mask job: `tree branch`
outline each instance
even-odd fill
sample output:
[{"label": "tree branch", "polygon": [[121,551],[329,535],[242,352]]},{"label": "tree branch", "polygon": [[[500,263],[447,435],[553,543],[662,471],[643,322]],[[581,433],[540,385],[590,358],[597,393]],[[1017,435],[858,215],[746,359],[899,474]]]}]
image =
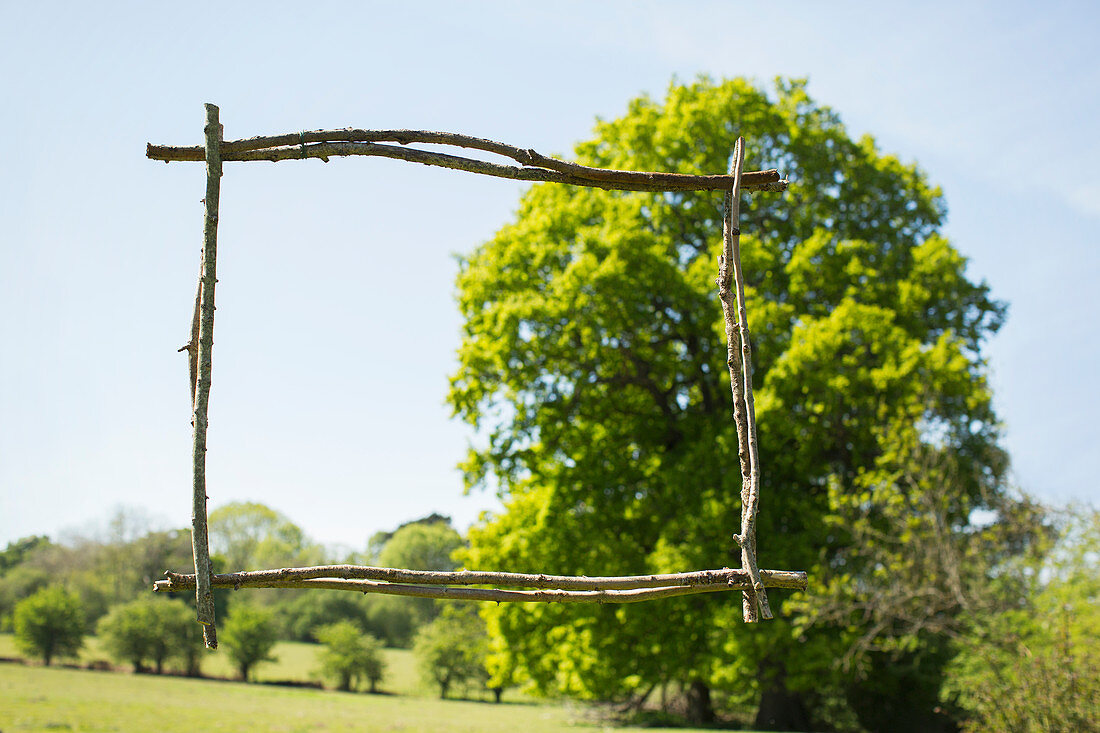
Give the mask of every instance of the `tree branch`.
[{"label": "tree branch", "polygon": [[[758,609],[766,620],[773,617],[757,567],[755,536],[759,485],[759,472],[752,379],[751,350],[740,258],[738,220],[741,171],[744,153],[744,140],[739,137],[736,143],[731,168],[735,183],[725,196],[723,236],[724,247],[719,266],[719,297],[722,304],[727,340],[727,365],[730,371],[734,418],[737,430],[742,481],[742,510],[741,533],[734,538],[741,549],[742,566],[754,581],[744,592],[743,616],[746,623],[758,621]],[[735,335],[740,344],[740,354],[735,343]]]},{"label": "tree branch", "polygon": [[[724,569],[675,574],[607,577],[555,576],[549,575],[478,571],[441,572],[345,565],[231,573],[213,575],[210,582],[214,588],[317,588],[433,598],[504,602],[573,602],[628,603],[667,597],[752,587],[748,574],[743,569]],[[761,571],[764,585],[777,588],[805,589],[807,584],[805,572]],[[173,592],[192,590],[195,586],[195,576],[166,572],[167,579],[155,582],[154,591]],[[454,587],[486,584],[529,587],[540,590],[512,590]]]},{"label": "tree branch", "polygon": [[[696,175],[599,169],[559,160],[525,149],[490,140],[453,133],[410,130],[349,130],[313,131],[227,142],[222,144],[222,161],[283,160],[358,155],[387,157],[516,180],[553,182],[615,190],[655,191],[726,190],[732,185],[732,175]],[[405,145],[412,143],[444,144],[489,152],[512,158],[524,167],[517,167],[419,149],[376,144],[387,141]],[[204,161],[204,148],[162,146],[149,143],[147,147],[147,158],[165,161]],[[742,189],[782,191],[788,186],[776,170],[743,173]]]},{"label": "tree branch", "polygon": [[192,344],[197,371],[193,396],[193,479],[192,540],[196,582],[197,617],[203,628],[207,648],[217,648],[214,603],[210,582],[212,568],[209,553],[205,464],[209,398],[211,383],[212,352],[216,265],[217,230],[222,169],[220,152],[221,129],[218,106],[206,104],[206,141],[207,184],[205,200],[204,239],[202,266],[199,288],[200,302],[197,343]]},{"label": "tree branch", "polygon": [[[497,585],[519,587],[598,590],[605,589],[631,589],[686,585],[692,586],[717,585],[736,587],[747,584],[747,571],[738,567],[670,574],[655,574],[628,576],[570,576],[489,571],[431,571],[342,564],[228,573],[213,575],[213,581],[220,585],[250,587],[259,582],[317,579],[321,578],[366,579],[379,581],[437,585]],[[807,573],[797,571],[762,570],[761,576],[768,587],[806,589]],[[194,575],[166,572],[167,582],[194,586]]]}]

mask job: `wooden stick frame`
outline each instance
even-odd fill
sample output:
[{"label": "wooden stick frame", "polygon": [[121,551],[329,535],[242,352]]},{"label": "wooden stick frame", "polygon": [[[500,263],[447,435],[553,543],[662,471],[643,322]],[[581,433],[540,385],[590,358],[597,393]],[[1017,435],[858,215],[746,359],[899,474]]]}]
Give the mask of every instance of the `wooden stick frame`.
[{"label": "wooden stick frame", "polygon": [[[682,595],[742,589],[744,620],[749,623],[772,617],[765,588],[806,589],[806,572],[762,570],[757,565],[756,534],[760,474],[752,383],[751,348],[740,259],[739,200],[741,191],[784,191],[788,185],[776,170],[744,172],[744,138],[736,140],[728,175],[696,175],[599,169],[563,161],[526,149],[486,139],[446,132],[409,130],[321,130],[224,142],[217,105],[206,104],[205,145],[193,147],[147,146],[146,157],[156,160],[205,162],[207,171],[202,260],[189,341],[180,351],[188,351],[193,426],[192,537],[195,574],[166,573],[166,579],[154,583],[154,592],[194,591],[207,647],[217,648],[213,589],[250,587],[335,589],[430,598],[504,602],[569,602],[628,603]],[[727,353],[742,480],[741,532],[732,536],[741,553],[741,568],[639,576],[588,577],[479,571],[439,572],[343,565],[213,574],[209,552],[205,460],[212,358],[220,184],[223,161],[278,161],[353,155],[380,156],[515,180],[546,182],[628,191],[724,191],[723,253],[719,258],[718,292],[725,322]],[[449,145],[507,156],[521,165],[513,166],[409,147],[411,143]],[[511,586],[516,589],[465,587],[482,585]]]}]

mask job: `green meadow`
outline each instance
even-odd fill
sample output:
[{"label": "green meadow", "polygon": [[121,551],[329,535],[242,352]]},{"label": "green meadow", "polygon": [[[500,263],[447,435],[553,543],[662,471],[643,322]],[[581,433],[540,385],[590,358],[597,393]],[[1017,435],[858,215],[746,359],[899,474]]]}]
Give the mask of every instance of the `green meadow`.
[{"label": "green meadow", "polygon": [[[512,691],[499,706],[485,700],[442,700],[418,679],[411,651],[386,649],[387,669],[381,694],[349,693],[267,684],[248,684],[211,677],[233,677],[234,671],[225,652],[211,653],[203,662],[204,679],[99,671],[13,662],[0,663],[0,731],[140,731],[175,732],[348,730],[353,731],[491,731],[534,733],[568,730],[604,730],[585,707],[564,703],[530,700]],[[258,682],[313,680],[318,645],[283,642],[274,649],[279,661],[257,667]],[[83,665],[106,659],[95,638],[89,638],[78,660],[65,660]],[[0,634],[0,658],[20,657],[11,635]],[[641,729],[613,728],[622,732]]]},{"label": "green meadow", "polygon": [[[321,647],[315,644],[295,642],[278,642],[273,650],[275,661],[258,664],[254,672],[254,681],[262,683],[319,682],[317,655]],[[381,693],[420,697],[431,697],[439,694],[420,679],[412,652],[405,649],[383,649],[386,664],[385,676],[380,686]],[[203,677],[236,680],[237,671],[228,654],[223,651],[208,652],[202,663]],[[109,661],[109,656],[101,647],[96,637],[87,637],[78,658],[60,660],[61,665],[67,664],[85,667],[98,663],[108,664],[129,671]],[[15,644],[13,634],[0,634],[0,658],[19,659],[24,657]],[[514,691],[507,691],[505,701],[522,701],[526,699]],[[173,671],[170,663],[167,670]],[[0,728],[0,733],[7,729]]]},{"label": "green meadow", "polygon": [[574,720],[564,706],[456,701],[398,695],[371,695],[199,679],[6,664],[0,664],[0,730],[10,731],[188,731],[305,731],[328,730],[379,731],[515,731],[522,727],[526,733],[563,730],[574,726]]}]

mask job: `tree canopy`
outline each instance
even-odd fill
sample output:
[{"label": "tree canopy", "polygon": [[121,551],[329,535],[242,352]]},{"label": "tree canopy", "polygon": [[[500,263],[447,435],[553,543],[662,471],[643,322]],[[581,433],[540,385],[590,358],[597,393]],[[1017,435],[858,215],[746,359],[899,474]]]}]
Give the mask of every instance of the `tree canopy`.
[{"label": "tree canopy", "polygon": [[41,589],[19,602],[14,608],[14,630],[16,643],[23,651],[41,657],[48,667],[57,656],[71,656],[76,654],[83,644],[85,617],[79,598],[76,594],[58,586]]},{"label": "tree canopy", "polygon": [[[1002,324],[1006,308],[966,275],[966,259],[939,233],[946,211],[941,193],[919,168],[880,151],[871,137],[852,138],[835,112],[811,99],[801,81],[779,81],[771,92],[742,79],[703,80],[669,87],[666,99],[635,98],[621,118],[598,122],[593,138],[575,146],[576,161],[598,167],[702,174],[724,172],[737,135],[747,140],[746,168],[778,168],[791,178],[788,194],[758,194],[742,205],[741,248],[746,281],[762,471],[759,553],[761,568],[808,570],[814,593],[774,595],[779,620],[749,629],[739,624],[739,597],[718,593],[633,607],[503,606],[486,609],[500,668],[512,668],[545,691],[600,698],[639,699],[670,682],[683,689],[698,720],[711,718],[711,690],[759,705],[757,725],[806,726],[809,706],[825,693],[841,700],[870,679],[849,675],[822,693],[822,659],[838,659],[869,630],[865,618],[822,621],[815,617],[815,597],[872,589],[891,568],[854,551],[857,518],[882,531],[901,513],[886,510],[921,495],[914,455],[950,454],[953,484],[936,508],[952,533],[967,533],[976,509],[1001,510],[1006,466],[986,375],[983,344]],[[457,293],[465,327],[449,402],[480,436],[463,465],[468,486],[498,490],[506,510],[472,529],[466,566],[528,572],[595,574],[670,572],[735,565],[731,535],[739,529],[740,487],[721,314],[714,284],[721,244],[721,195],[703,192],[627,193],[542,184],[524,194],[515,219],[461,262]],[[931,717],[941,659],[930,653],[910,664],[932,689],[924,714]],[[871,636],[898,632],[892,618]]]},{"label": "tree canopy", "polygon": [[321,549],[310,542],[304,531],[283,514],[263,504],[252,502],[234,502],[218,508],[209,515],[211,549],[222,557],[228,570],[232,571],[260,569],[296,565],[319,564],[323,554]]},{"label": "tree canopy", "polygon": [[97,623],[97,632],[106,650],[117,660],[131,664],[135,672],[145,671],[147,662],[151,662],[156,673],[162,674],[165,661],[172,657],[181,658],[188,673],[197,673],[203,641],[191,610],[182,600],[143,598],[115,606]]},{"label": "tree canopy", "polygon": [[452,605],[445,608],[437,618],[420,628],[415,638],[413,649],[422,678],[439,687],[441,698],[446,698],[449,691],[456,686],[467,686],[472,682],[486,683],[490,677],[485,665],[487,639],[484,626],[475,609],[468,605]]},{"label": "tree canopy", "polygon": [[224,625],[222,640],[225,648],[237,666],[242,681],[248,681],[250,672],[258,663],[277,660],[271,653],[277,641],[277,628],[272,614],[267,610],[245,606],[236,606]]},{"label": "tree canopy", "polygon": [[316,639],[326,648],[320,653],[321,674],[336,680],[337,689],[344,691],[354,690],[363,678],[369,683],[370,692],[375,693],[385,671],[385,662],[381,653],[381,645],[375,637],[364,633],[353,622],[344,620],[318,628],[315,633]]}]

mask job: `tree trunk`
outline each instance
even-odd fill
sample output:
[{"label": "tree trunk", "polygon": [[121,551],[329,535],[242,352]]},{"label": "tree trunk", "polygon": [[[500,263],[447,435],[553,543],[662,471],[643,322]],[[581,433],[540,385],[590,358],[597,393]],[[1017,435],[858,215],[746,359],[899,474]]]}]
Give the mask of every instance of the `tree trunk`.
[{"label": "tree trunk", "polygon": [[201,666],[199,657],[195,656],[196,657],[188,657],[186,675],[189,677],[201,677]]},{"label": "tree trunk", "polygon": [[787,689],[785,683],[785,669],[780,665],[770,665],[765,662],[761,666],[762,672],[770,667],[773,674],[761,675],[765,685],[761,697],[754,726],[758,731],[812,731],[810,716],[805,702],[800,694]]},{"label": "tree trunk", "polygon": [[712,724],[716,719],[711,700],[709,686],[698,680],[694,680],[686,692],[686,714],[689,721],[693,724]]},{"label": "tree trunk", "polygon": [[504,687],[498,686],[491,688],[494,695],[494,701],[496,704],[500,704]]}]

